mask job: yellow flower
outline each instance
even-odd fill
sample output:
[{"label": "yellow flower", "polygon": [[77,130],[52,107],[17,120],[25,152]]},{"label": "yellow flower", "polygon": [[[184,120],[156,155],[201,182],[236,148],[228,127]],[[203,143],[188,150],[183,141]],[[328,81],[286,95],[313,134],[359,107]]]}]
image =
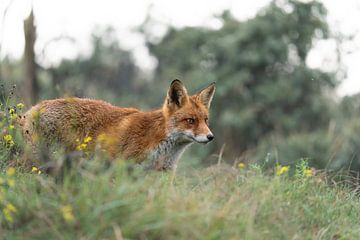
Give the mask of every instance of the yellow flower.
[{"label": "yellow flower", "polygon": [[4,209],[3,208],[3,213],[5,218],[8,222],[13,223],[14,219],[13,221],[13,214],[17,212],[17,210],[15,206],[13,204],[9,203],[9,205],[8,203]]},{"label": "yellow flower", "polygon": [[3,137],[5,141],[9,142],[10,141],[12,140],[12,136],[8,134]]},{"label": "yellow flower", "polygon": [[76,150],[81,151],[81,150],[85,150],[87,148],[87,144],[85,143],[83,143],[79,145],[76,147]]},{"label": "yellow flower", "polygon": [[14,175],[16,171],[14,167],[9,167],[6,171],[6,175],[9,176],[13,176]]},{"label": "yellow flower", "polygon": [[12,204],[10,203],[9,202],[6,206],[7,209],[11,212],[16,213],[17,211],[16,207]]},{"label": "yellow flower", "polygon": [[16,127],[13,125],[9,125],[9,129],[14,129]]},{"label": "yellow flower", "polygon": [[281,175],[287,173],[289,170],[289,166],[278,166],[277,169],[276,173],[277,175]]},{"label": "yellow flower", "polygon": [[36,173],[40,175],[42,173],[40,169],[34,166],[33,165],[31,172]]},{"label": "yellow flower", "polygon": [[90,137],[87,137],[84,139],[82,143],[81,144],[79,139],[76,139],[76,141],[77,145],[76,150],[81,151],[86,150],[88,145],[87,145],[92,139],[92,137],[88,136]]},{"label": "yellow flower", "polygon": [[91,141],[92,139],[92,137],[88,136],[90,137],[87,137],[84,139],[84,143],[87,143]]},{"label": "yellow flower", "polygon": [[304,170],[304,174],[306,177],[310,177],[314,175],[314,173],[312,169],[306,169]]},{"label": "yellow flower", "polygon": [[14,187],[15,185],[15,180],[13,179],[8,179],[7,182],[9,187]]},{"label": "yellow flower", "polygon": [[5,218],[8,222],[13,223],[13,217],[11,213],[8,209],[4,208],[3,210],[3,214]]},{"label": "yellow flower", "polygon": [[18,103],[17,106],[18,109],[22,109],[24,106],[24,104],[22,103]]},{"label": "yellow flower", "polygon": [[246,166],[247,165],[243,163],[239,163],[238,166],[240,170],[243,170]]},{"label": "yellow flower", "polygon": [[97,141],[101,142],[105,142],[107,138],[108,137],[104,134],[101,134],[97,137]]},{"label": "yellow flower", "polygon": [[16,112],[14,108],[11,108],[10,110],[9,108],[10,118],[13,119],[17,118],[17,116]]},{"label": "yellow flower", "polygon": [[65,220],[65,221],[70,223],[71,222],[74,220],[73,210],[71,205],[66,205],[62,207],[61,210],[63,217]]},{"label": "yellow flower", "polygon": [[5,140],[7,145],[9,146],[13,146],[15,144],[11,135],[7,134],[8,135],[3,136],[4,140]]},{"label": "yellow flower", "polygon": [[18,116],[16,113],[15,114],[11,114],[10,117],[10,119],[16,119]]}]

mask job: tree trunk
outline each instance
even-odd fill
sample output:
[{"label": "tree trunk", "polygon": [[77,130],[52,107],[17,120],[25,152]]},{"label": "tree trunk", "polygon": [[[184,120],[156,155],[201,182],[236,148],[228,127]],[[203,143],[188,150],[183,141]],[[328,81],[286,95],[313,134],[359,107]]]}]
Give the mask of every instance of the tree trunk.
[{"label": "tree trunk", "polygon": [[25,82],[24,84],[25,92],[25,102],[30,105],[33,105],[38,99],[39,88],[37,81],[37,71],[36,67],[34,47],[36,39],[36,28],[34,22],[34,15],[32,10],[28,18],[24,20],[24,24],[25,46],[24,56],[25,74],[24,78]]}]

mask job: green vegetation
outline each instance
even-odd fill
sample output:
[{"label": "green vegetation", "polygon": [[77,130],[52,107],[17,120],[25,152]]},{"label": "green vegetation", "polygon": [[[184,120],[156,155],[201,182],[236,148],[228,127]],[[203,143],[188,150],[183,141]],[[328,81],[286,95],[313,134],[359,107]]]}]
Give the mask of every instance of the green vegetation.
[{"label": "green vegetation", "polygon": [[[79,151],[68,155],[61,152],[48,155],[57,167],[50,172],[42,166],[36,165],[34,159],[29,159],[32,165],[22,164],[26,156],[18,128],[12,124],[23,107],[21,103],[16,104],[15,98],[10,97],[1,107],[3,114],[1,123],[3,131],[0,148],[0,239],[207,239],[356,239],[360,237],[359,221],[360,203],[358,193],[357,180],[347,175],[331,174],[311,168],[306,160],[299,160],[291,166],[282,166],[271,162],[271,157],[267,157],[263,165],[238,162],[232,166],[220,163],[198,170],[189,168],[189,158],[183,157],[178,173],[166,172],[144,171],[141,167],[119,160],[109,165],[103,156],[89,154],[86,150],[86,143],[90,138],[79,144]],[[41,164],[49,163],[50,159],[42,159]]]},{"label": "green vegetation", "polygon": [[1,171],[0,218],[0,239],[123,239],[160,239],[360,239],[359,219],[360,205],[356,191],[342,185],[329,186],[325,175],[318,173],[315,177],[312,170],[302,168],[293,176],[288,176],[287,168],[263,174],[256,165],[236,168],[225,165],[214,166],[200,170],[194,170],[176,174],[156,172],[144,172],[138,169],[132,170],[121,161],[109,168],[100,170],[95,161],[89,161],[85,166],[68,171],[63,181],[56,183],[56,178],[39,173],[35,167],[32,173],[24,171],[13,173],[12,168]]}]

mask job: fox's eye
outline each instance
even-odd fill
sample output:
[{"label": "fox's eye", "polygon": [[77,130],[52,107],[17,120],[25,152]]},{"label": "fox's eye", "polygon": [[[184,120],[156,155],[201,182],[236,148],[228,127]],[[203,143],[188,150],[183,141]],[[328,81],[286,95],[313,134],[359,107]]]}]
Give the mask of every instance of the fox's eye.
[{"label": "fox's eye", "polygon": [[188,118],[186,119],[187,123],[192,124],[196,123],[195,122],[195,119],[193,118]]},{"label": "fox's eye", "polygon": [[208,126],[209,125],[209,121],[208,118],[205,118],[205,122]]}]

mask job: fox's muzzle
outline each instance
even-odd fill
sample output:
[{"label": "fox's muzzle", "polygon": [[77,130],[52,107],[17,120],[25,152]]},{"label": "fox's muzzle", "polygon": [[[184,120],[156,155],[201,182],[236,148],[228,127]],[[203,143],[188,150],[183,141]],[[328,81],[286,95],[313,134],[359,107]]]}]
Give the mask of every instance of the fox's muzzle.
[{"label": "fox's muzzle", "polygon": [[206,135],[199,135],[194,138],[195,141],[199,143],[203,143],[205,144],[213,140],[214,139],[214,135],[211,133],[210,133]]}]

